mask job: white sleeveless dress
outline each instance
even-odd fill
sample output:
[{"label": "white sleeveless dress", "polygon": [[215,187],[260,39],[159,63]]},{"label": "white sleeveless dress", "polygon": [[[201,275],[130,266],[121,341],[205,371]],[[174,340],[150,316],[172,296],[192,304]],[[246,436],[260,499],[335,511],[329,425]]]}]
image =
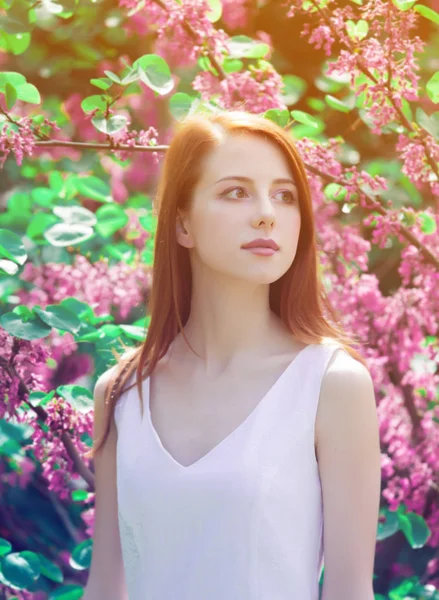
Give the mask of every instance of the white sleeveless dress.
[{"label": "white sleeveless dress", "polygon": [[208,453],[188,467],[178,463],[163,446],[152,423],[149,407],[149,378],[144,381],[144,416],[141,420],[139,396],[135,387],[123,394],[116,406],[115,417],[118,434],[117,449],[117,486],[119,527],[127,588],[129,600],[318,600],[323,560],[323,512],[320,480],[314,447],[314,427],[322,379],[333,353],[342,347],[335,343],[307,345],[291,362],[250,415],[229,435]]}]

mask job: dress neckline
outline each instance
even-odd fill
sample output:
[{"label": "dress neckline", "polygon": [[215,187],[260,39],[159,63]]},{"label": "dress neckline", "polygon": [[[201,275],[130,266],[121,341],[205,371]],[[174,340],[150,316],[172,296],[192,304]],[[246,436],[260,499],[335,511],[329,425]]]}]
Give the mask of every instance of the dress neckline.
[{"label": "dress neckline", "polygon": [[185,472],[189,472],[208,460],[216,454],[221,451],[223,447],[244,430],[251,420],[253,420],[274,391],[297,364],[299,360],[309,348],[315,346],[315,344],[309,344],[298,352],[292,360],[282,372],[273,384],[255,407],[241,423],[206,453],[196,460],[188,465],[184,465],[175,459],[171,454],[164,446],[153,424],[150,406],[150,395],[151,389],[150,380],[150,376],[147,377],[147,383],[146,387],[147,391],[146,414],[148,425],[151,431],[159,449],[168,461],[180,470]]}]

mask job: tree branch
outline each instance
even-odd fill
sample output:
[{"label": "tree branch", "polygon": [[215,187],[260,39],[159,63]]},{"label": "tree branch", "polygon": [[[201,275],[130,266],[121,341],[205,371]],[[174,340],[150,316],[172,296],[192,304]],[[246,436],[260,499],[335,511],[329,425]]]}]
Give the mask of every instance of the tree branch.
[{"label": "tree branch", "polygon": [[[89,486],[91,491],[94,491],[95,483],[95,479],[94,475],[83,462],[68,433],[63,431],[60,438],[68,454],[74,465],[76,472],[86,481]],[[5,358],[0,357],[0,367],[4,369],[11,379],[16,378],[19,382],[19,394],[22,398],[23,402],[28,405],[30,409],[34,411],[40,421],[46,422],[48,416],[46,410],[41,406],[34,406],[23,396],[28,396],[30,391],[20,375],[16,370],[14,365],[10,364]],[[53,435],[58,435],[56,431],[52,431]]]}]

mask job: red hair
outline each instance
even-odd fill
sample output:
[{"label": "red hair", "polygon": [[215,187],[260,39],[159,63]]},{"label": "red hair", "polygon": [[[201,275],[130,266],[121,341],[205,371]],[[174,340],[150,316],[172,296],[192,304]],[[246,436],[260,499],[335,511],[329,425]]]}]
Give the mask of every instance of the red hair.
[{"label": "red hair", "polygon": [[185,210],[191,201],[192,192],[200,177],[203,163],[207,154],[228,136],[243,133],[259,136],[280,148],[287,160],[298,189],[301,218],[301,226],[295,258],[290,268],[280,279],[270,284],[270,308],[283,322],[289,331],[300,341],[306,344],[334,341],[340,343],[351,356],[367,367],[365,359],[351,346],[358,341],[347,335],[339,324],[337,316],[326,295],[320,278],[311,195],[304,165],[290,134],[272,121],[262,116],[239,111],[227,111],[214,114],[201,114],[189,116],[179,123],[165,155],[157,191],[155,209],[158,218],[155,241],[151,288],[148,305],[150,323],[145,340],[138,348],[118,358],[119,362],[106,390],[106,408],[103,434],[86,456],[93,457],[104,444],[108,436],[115,406],[125,384],[136,370],[136,381],[127,390],[137,385],[143,414],[142,383],[153,371],[157,363],[167,352],[170,345],[180,330],[188,343],[183,330],[189,316],[191,303],[191,271],[188,250],[177,243],[176,234],[177,209]]}]

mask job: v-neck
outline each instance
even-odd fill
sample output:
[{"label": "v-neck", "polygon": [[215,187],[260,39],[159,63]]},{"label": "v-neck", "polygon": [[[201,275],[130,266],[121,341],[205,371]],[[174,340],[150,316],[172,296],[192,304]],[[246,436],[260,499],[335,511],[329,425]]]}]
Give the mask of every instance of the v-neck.
[{"label": "v-neck", "polygon": [[184,471],[188,471],[192,470],[218,452],[234,437],[239,434],[261,409],[269,397],[278,386],[297,363],[298,359],[303,356],[308,348],[314,346],[314,344],[309,344],[299,351],[283,371],[256,406],[242,422],[219,442],[206,453],[189,465],[184,465],[175,459],[164,446],[153,424],[150,406],[150,395],[151,391],[150,376],[147,377],[147,399],[146,408],[147,422],[160,450],[170,462],[179,469]]}]

